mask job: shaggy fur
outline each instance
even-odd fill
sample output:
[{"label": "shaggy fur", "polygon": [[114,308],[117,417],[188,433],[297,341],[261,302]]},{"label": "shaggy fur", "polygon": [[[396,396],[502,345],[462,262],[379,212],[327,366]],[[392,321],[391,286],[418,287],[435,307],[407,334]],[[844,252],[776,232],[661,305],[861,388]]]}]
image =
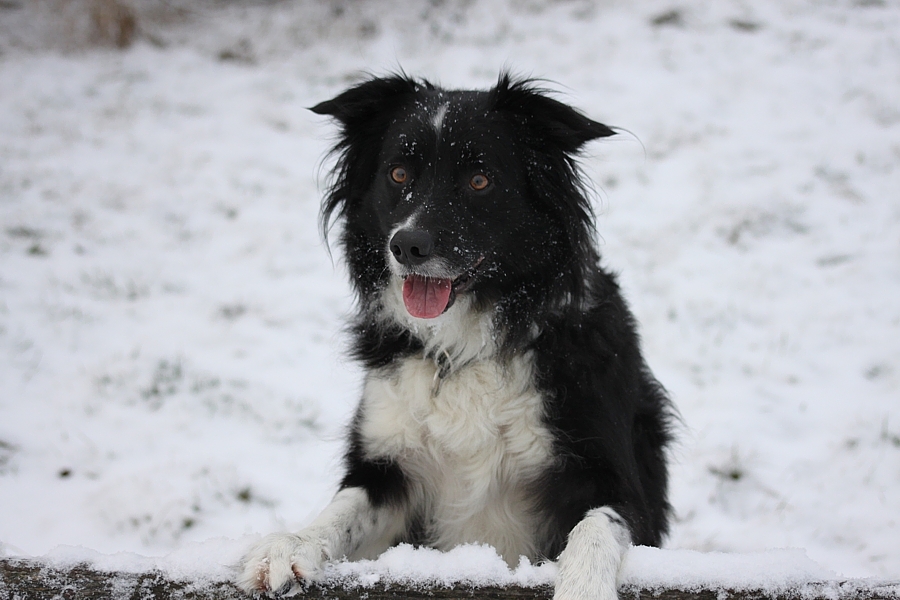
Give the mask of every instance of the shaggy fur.
[{"label": "shaggy fur", "polygon": [[513,566],[523,554],[533,560],[560,559],[557,598],[615,598],[616,573],[629,544],[659,545],[668,525],[666,449],[672,412],[667,396],[642,359],[634,320],[613,277],[600,266],[586,191],[574,158],[586,142],[615,132],[551,97],[532,82],[503,74],[489,91],[449,91],[403,75],[370,79],[311,109],[334,118],[341,126],[333,184],[323,206],[324,229],[334,218],[342,222],[341,244],[360,303],[352,327],[352,354],[368,370],[361,401],[350,430],[341,490],[323,514],[301,533],[270,535],[247,555],[239,584],[249,592],[284,593],[320,576],[323,560],[374,555],[402,541],[445,549],[467,542],[490,543]]}]

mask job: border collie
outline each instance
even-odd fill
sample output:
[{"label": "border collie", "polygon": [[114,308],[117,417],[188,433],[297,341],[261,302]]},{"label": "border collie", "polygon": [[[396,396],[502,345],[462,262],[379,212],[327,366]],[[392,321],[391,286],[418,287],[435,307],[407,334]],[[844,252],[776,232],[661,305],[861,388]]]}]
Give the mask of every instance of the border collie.
[{"label": "border collie", "polygon": [[400,542],[446,549],[465,543],[490,543],[512,567],[521,559],[560,561],[554,597],[616,599],[616,577],[624,553],[631,544],[658,545],[668,530],[666,451],[675,410],[642,358],[635,322],[612,275],[600,267],[587,191],[575,159],[586,142],[615,134],[613,130],[553,98],[534,81],[501,73],[497,85],[488,91],[451,91],[402,74],[370,79],[311,109],[334,118],[340,127],[333,180],[321,212],[326,233],[333,218],[342,222],[341,243],[358,299],[358,311],[352,324],[352,354],[367,369],[361,400],[349,431],[343,478],[331,504],[303,531],[268,535],[245,557],[238,584],[247,593],[286,594],[322,577],[324,561],[373,557]]}]

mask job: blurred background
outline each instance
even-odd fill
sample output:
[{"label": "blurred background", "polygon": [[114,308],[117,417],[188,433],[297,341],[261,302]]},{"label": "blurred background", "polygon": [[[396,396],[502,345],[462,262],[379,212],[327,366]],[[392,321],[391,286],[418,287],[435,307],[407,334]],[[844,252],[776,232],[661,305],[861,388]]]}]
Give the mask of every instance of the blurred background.
[{"label": "blurred background", "polygon": [[900,3],[895,0],[640,1],[610,0],[254,1],[196,0],[0,0],[0,555],[45,554],[61,544],[160,556],[209,539],[238,540],[304,525],[329,501],[339,479],[342,432],[359,394],[361,371],[344,357],[343,319],[354,308],[339,256],[329,257],[316,221],[334,128],[305,109],[366,76],[401,69],[451,87],[489,88],[502,67],[549,80],[560,98],[624,133],[589,146],[582,165],[592,181],[603,262],[617,273],[639,321],[649,363],[678,405],[684,420],[672,456],[672,500],[677,516],[667,547],[732,552],[796,546],[833,571],[849,576],[898,577],[900,570]]}]

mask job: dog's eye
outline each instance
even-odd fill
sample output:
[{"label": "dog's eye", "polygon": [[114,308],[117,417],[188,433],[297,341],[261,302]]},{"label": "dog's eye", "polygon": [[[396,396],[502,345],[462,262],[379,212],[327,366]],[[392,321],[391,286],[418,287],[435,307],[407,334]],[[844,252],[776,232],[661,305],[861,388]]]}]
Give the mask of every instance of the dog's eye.
[{"label": "dog's eye", "polygon": [[475,174],[470,180],[469,184],[471,188],[477,191],[481,191],[488,187],[490,181],[485,175],[481,174]]},{"label": "dog's eye", "polygon": [[390,176],[393,182],[400,184],[405,183],[409,177],[408,173],[404,167],[400,166],[394,166],[390,171]]}]

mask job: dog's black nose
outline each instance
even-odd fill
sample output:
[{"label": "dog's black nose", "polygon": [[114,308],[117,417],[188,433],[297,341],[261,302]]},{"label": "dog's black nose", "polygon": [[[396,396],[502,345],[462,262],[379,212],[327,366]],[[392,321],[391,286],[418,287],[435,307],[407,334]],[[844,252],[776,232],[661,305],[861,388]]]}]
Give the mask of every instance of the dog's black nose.
[{"label": "dog's black nose", "polygon": [[433,251],[434,245],[432,236],[426,231],[419,229],[401,229],[395,233],[390,242],[390,250],[395,258],[400,264],[407,265],[418,265],[424,263],[429,257]]}]

